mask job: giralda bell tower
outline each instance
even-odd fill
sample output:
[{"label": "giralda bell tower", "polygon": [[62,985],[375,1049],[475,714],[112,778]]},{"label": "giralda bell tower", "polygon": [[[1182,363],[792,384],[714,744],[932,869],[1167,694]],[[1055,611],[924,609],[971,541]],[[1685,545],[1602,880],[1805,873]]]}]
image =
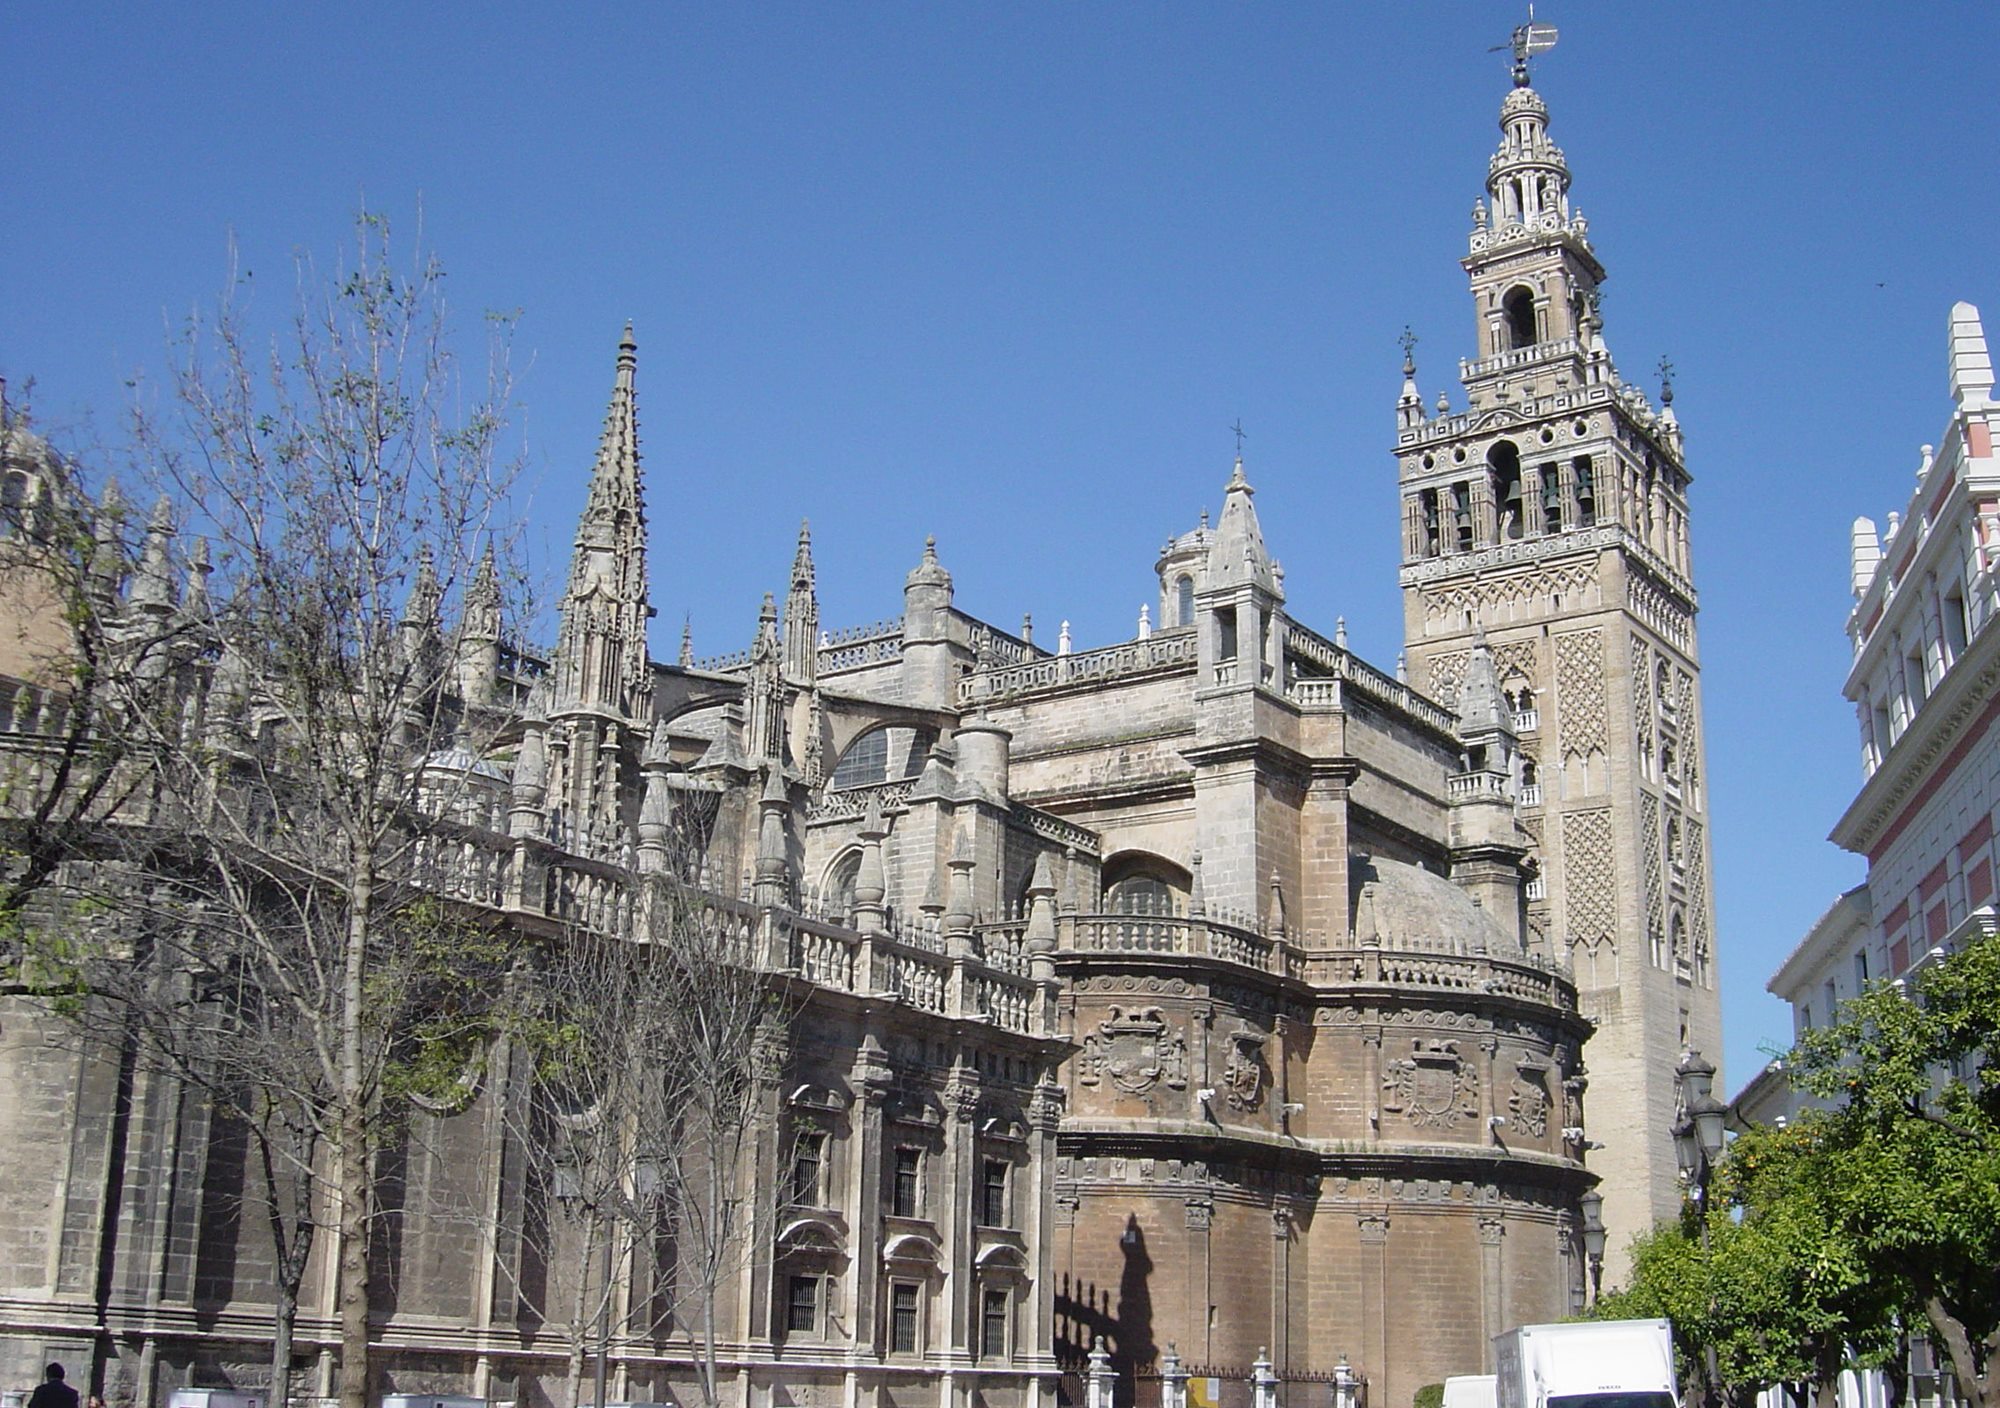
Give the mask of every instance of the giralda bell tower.
[{"label": "giralda bell tower", "polygon": [[1603,1176],[1608,1281],[1622,1280],[1628,1239],[1679,1206],[1674,1150],[1675,1068],[1685,1048],[1720,1055],[1687,474],[1669,383],[1658,402],[1620,379],[1606,345],[1597,292],[1606,275],[1570,195],[1571,171],[1549,136],[1547,105],[1530,84],[1526,56],[1554,42],[1547,25],[1517,30],[1513,79],[1465,257],[1478,335],[1476,357],[1459,363],[1466,405],[1425,408],[1410,355],[1397,411],[1406,647],[1412,684],[1451,704],[1475,641],[1489,644],[1528,761],[1518,782],[1518,807],[1541,867],[1527,889],[1530,942],[1573,968],[1585,1011],[1599,1026],[1585,1051],[1591,1166]]}]

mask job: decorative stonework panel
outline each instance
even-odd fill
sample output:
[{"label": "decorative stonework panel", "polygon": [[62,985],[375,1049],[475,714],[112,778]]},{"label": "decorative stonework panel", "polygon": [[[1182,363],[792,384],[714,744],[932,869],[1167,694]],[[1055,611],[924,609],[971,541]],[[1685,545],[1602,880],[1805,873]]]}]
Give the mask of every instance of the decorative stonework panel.
[{"label": "decorative stonework panel", "polygon": [[1410,1055],[1386,1063],[1383,1074],[1384,1096],[1382,1106],[1385,1111],[1403,1114],[1417,1128],[1447,1128],[1463,1120],[1477,1117],[1479,1106],[1478,1074],[1460,1057],[1456,1041],[1418,1038],[1413,1041]]},{"label": "decorative stonework panel", "polygon": [[1652,751],[1654,710],[1651,651],[1644,640],[1634,634],[1631,641],[1631,675],[1638,746],[1641,758],[1649,757]]},{"label": "decorative stonework panel", "polygon": [[[1470,654],[1469,649],[1443,653],[1432,658],[1427,666],[1427,678],[1422,687],[1429,696],[1450,707],[1454,707]],[[1531,682],[1531,687],[1539,690],[1541,686],[1540,660],[1536,642],[1531,639],[1504,643],[1490,647],[1497,677],[1504,682],[1511,671],[1517,671]]]},{"label": "decorative stonework panel", "polygon": [[1628,601],[1634,615],[1649,625],[1663,638],[1684,650],[1690,647],[1692,632],[1690,616],[1685,608],[1657,585],[1638,572],[1632,572],[1627,579]]},{"label": "decorative stonework panel", "polygon": [[1661,828],[1658,806],[1649,798],[1642,798],[1640,809],[1642,874],[1644,913],[1649,932],[1664,928],[1664,906]]},{"label": "decorative stonework panel", "polygon": [[1564,919],[1569,941],[1591,941],[1613,934],[1617,920],[1617,894],[1611,813],[1608,807],[1565,814],[1562,818],[1562,862],[1564,882]]},{"label": "decorative stonework panel", "polygon": [[1585,754],[1592,750],[1605,751],[1607,707],[1601,630],[1593,628],[1555,636],[1556,687],[1561,717],[1561,749],[1564,754]]},{"label": "decorative stonework panel", "polygon": [[1584,599],[1596,580],[1592,564],[1575,563],[1431,587],[1422,594],[1427,622],[1446,622],[1455,627],[1464,623],[1469,612],[1475,621],[1499,624],[1516,615],[1541,614],[1552,609],[1553,597],[1562,596],[1567,606],[1591,604]]},{"label": "decorative stonework panel", "polygon": [[1688,892],[1687,922],[1691,930],[1697,971],[1705,984],[1713,984],[1714,975],[1706,889],[1707,856],[1703,848],[1703,824],[1690,818],[1686,823],[1687,888]]},{"label": "decorative stonework panel", "polygon": [[1094,1087],[1107,1077],[1117,1089],[1128,1094],[1144,1095],[1160,1082],[1175,1090],[1185,1089],[1187,1082],[1186,1038],[1171,1028],[1157,1005],[1127,1011],[1114,1005],[1108,1017],[1083,1039],[1078,1076],[1079,1084]]}]

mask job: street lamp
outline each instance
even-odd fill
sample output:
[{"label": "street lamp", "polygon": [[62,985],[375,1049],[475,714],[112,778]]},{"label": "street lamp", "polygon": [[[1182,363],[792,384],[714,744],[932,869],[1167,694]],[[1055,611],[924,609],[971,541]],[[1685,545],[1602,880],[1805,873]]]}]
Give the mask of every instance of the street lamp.
[{"label": "street lamp", "polygon": [[[1714,1066],[1692,1048],[1685,1050],[1676,1070],[1676,1116],[1672,1129],[1677,1161],[1697,1208],[1700,1243],[1705,1253],[1709,1242],[1707,1198],[1710,1180],[1724,1146],[1724,1130],[1727,1107],[1713,1096]],[[1704,1345],[1707,1402],[1714,1403],[1720,1391],[1714,1345]]]},{"label": "street lamp", "polygon": [[1606,1238],[1606,1229],[1602,1219],[1603,1195],[1593,1187],[1579,1198],[1582,1220],[1581,1234],[1591,1280],[1591,1305],[1595,1305],[1601,1293],[1601,1280]]}]

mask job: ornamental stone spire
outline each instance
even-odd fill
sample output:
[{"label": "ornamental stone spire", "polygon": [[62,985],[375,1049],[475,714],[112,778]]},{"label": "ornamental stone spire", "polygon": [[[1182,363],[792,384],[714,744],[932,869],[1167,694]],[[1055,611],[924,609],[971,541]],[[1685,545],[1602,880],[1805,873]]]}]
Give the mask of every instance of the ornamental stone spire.
[{"label": "ornamental stone spire", "polygon": [[554,661],[556,708],[643,719],[650,713],[650,681],[646,624],[652,613],[648,600],[645,520],[635,398],[636,344],[629,322],[619,344],[614,385],[594,466],[586,506],[578,530],[569,581],[560,605],[561,619]]},{"label": "ornamental stone spire", "polygon": [[784,680],[790,684],[810,684],[815,677],[819,624],[814,563],[812,558],[809,522],[802,520],[791,575],[791,581],[783,618]]}]

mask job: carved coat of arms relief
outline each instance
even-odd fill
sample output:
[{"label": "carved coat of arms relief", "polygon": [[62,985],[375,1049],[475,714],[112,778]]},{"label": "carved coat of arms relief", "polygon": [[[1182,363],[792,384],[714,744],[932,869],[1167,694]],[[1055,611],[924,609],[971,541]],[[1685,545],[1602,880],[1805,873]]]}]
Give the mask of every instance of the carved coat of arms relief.
[{"label": "carved coat of arms relief", "polygon": [[1261,1104],[1268,1074],[1263,1054],[1266,1037],[1246,1026],[1228,1037],[1229,1047],[1221,1078],[1226,1102],[1231,1109],[1244,1112],[1255,1111]]},{"label": "carved coat of arms relief", "polygon": [[1141,1096],[1160,1083],[1176,1090],[1187,1088],[1187,1045],[1185,1035],[1172,1028],[1157,1005],[1129,1010],[1113,1005],[1107,1018],[1083,1038],[1078,1071],[1079,1084],[1094,1088],[1107,1078],[1118,1091]]},{"label": "carved coat of arms relief", "polygon": [[1410,1055],[1386,1062],[1383,1072],[1383,1109],[1404,1114],[1417,1128],[1448,1128],[1463,1119],[1477,1118],[1479,1110],[1479,1079],[1472,1066],[1461,1058],[1456,1041],[1415,1038]]}]

